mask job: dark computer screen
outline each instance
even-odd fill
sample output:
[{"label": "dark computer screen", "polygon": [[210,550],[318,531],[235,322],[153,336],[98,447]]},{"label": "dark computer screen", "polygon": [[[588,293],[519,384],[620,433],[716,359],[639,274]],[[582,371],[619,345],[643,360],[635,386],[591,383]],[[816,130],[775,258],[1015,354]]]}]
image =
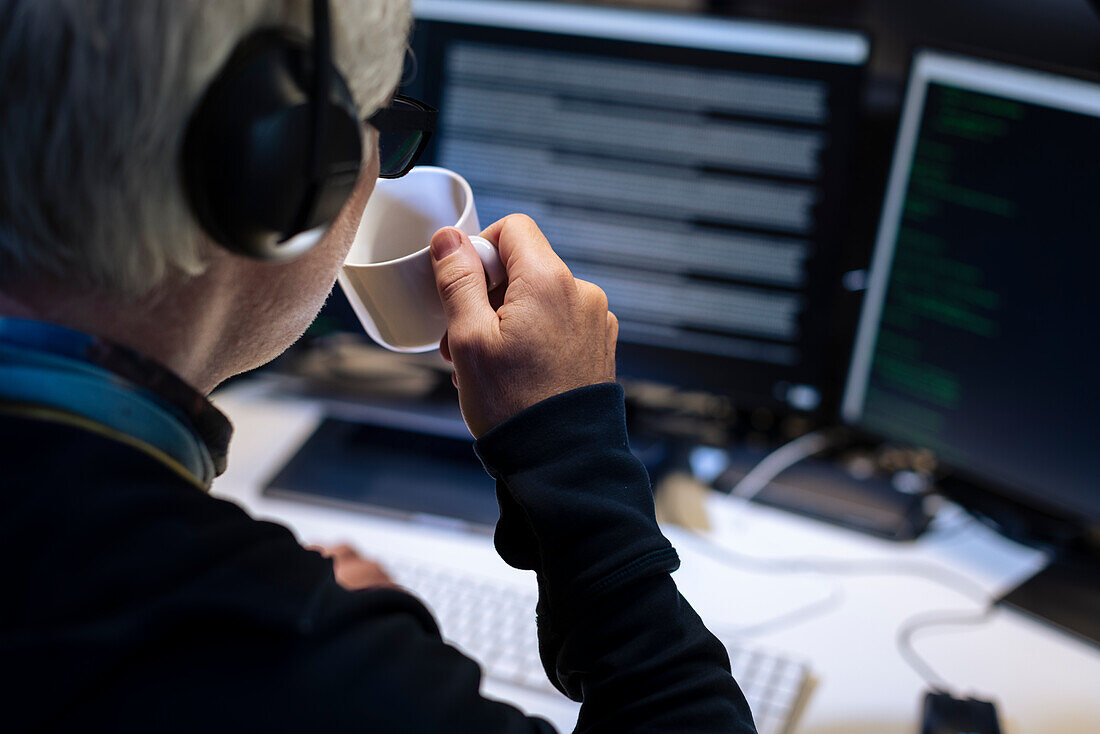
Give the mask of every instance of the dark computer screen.
[{"label": "dark computer screen", "polygon": [[414,2],[416,21],[412,45],[415,69],[404,89],[441,108],[440,126],[425,160],[458,171],[472,183],[482,226],[515,211],[532,215],[576,276],[601,285],[620,321],[619,374],[735,396],[748,402],[815,410],[834,378],[829,369],[831,299],[839,279],[836,252],[843,238],[861,71],[868,55],[868,39],[857,33],[593,7],[516,2]]},{"label": "dark computer screen", "polygon": [[1097,319],[1100,315],[1100,232],[1094,218],[1100,192],[1100,85],[927,51],[916,60],[844,405],[847,419],[879,435],[931,448],[954,469],[1004,489],[1019,498],[1100,523],[1100,487],[1093,462],[1100,442]]}]

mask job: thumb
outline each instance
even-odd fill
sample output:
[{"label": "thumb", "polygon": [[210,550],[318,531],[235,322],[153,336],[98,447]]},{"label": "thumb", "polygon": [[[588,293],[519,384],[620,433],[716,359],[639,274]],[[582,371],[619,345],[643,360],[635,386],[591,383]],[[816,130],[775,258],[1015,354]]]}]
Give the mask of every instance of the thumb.
[{"label": "thumb", "polygon": [[432,264],[437,287],[448,324],[448,332],[470,331],[476,329],[478,325],[495,316],[495,312],[490,305],[484,268],[476,251],[466,235],[455,227],[447,227],[436,232],[431,241]]}]

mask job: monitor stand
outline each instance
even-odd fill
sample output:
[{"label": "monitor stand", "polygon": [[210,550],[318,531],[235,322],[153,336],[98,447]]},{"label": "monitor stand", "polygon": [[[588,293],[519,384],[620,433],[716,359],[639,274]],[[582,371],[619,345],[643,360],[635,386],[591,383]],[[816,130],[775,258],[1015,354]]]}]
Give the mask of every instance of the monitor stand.
[{"label": "monitor stand", "polygon": [[1056,555],[1049,566],[1004,596],[998,603],[1015,609],[1100,647],[1100,556],[1080,550],[1067,550]]}]

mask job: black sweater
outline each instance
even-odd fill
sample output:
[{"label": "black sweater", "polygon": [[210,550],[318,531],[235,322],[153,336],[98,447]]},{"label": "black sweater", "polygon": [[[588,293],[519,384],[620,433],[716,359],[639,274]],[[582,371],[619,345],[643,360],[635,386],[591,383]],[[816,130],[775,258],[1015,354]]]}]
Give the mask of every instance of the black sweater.
[{"label": "black sweater", "polygon": [[[331,562],[302,548],[284,527],[250,519],[238,506],[208,496],[156,458],[113,439],[44,418],[6,414],[0,404],[0,538],[5,602],[0,606],[0,658],[7,673],[0,697],[6,731],[77,729],[168,732],[251,731],[384,732],[551,732],[549,724],[479,695],[478,666],[441,641],[433,618],[413,596],[393,588],[347,592],[335,583]],[[751,715],[729,672],[725,651],[678,592],[669,574],[679,561],[655,523],[647,473],[627,449],[621,390],[604,384],[549,399],[494,429],[477,443],[477,451],[497,483],[501,510],[496,546],[508,564],[538,572],[538,624],[542,661],[553,682],[581,704],[578,732],[754,732]]]}]

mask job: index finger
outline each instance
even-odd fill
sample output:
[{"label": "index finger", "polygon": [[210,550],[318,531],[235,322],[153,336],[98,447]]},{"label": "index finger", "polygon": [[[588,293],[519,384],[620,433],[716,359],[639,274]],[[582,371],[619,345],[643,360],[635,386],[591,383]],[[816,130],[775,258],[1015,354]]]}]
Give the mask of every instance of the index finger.
[{"label": "index finger", "polygon": [[554,251],[549,242],[537,225],[529,216],[522,214],[511,214],[491,224],[480,234],[497,248],[502,262],[511,279],[520,274],[525,267],[536,266],[540,269],[544,268],[549,264],[566,268],[565,264]]}]

